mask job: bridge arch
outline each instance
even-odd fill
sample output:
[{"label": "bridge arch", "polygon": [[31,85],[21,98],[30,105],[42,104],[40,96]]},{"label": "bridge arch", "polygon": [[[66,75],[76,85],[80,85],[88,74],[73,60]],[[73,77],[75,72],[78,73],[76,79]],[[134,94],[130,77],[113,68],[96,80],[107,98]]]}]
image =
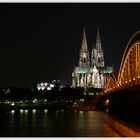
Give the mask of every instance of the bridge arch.
[{"label": "bridge arch", "polygon": [[115,76],[113,73],[108,76],[106,82],[105,86],[104,87],[104,91],[107,92],[114,90],[122,89],[125,88],[130,87],[134,85],[140,84],[140,30],[138,31],[132,35],[132,36],[129,40],[126,46],[121,62],[119,71],[118,76]]},{"label": "bridge arch", "polygon": [[107,77],[106,82],[104,86],[104,91],[109,91],[115,89],[115,87],[116,87],[118,82],[117,81],[116,77],[114,73],[112,73]]},{"label": "bridge arch", "polygon": [[127,86],[129,86],[134,85],[136,81],[137,81],[140,76],[140,31],[136,31],[138,32],[134,33],[128,42],[125,50],[123,55],[120,67],[118,77],[118,82],[121,86],[123,84],[127,84]]}]

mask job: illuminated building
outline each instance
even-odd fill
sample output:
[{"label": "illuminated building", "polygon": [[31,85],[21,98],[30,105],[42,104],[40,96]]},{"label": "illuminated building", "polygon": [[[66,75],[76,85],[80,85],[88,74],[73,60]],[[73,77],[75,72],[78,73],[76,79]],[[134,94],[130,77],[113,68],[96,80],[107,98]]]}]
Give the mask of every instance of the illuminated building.
[{"label": "illuminated building", "polygon": [[82,43],[80,51],[79,60],[79,66],[75,67],[72,74],[72,86],[74,87],[79,86],[84,87],[90,85],[88,86],[92,86],[96,88],[102,88],[104,85],[106,78],[109,74],[113,72],[113,68],[111,67],[105,67],[104,57],[104,53],[102,49],[101,40],[100,38],[99,27],[97,33],[96,43],[95,47],[93,46],[91,53],[91,60],[90,58],[90,54],[88,48],[86,34],[85,30],[84,28]]},{"label": "illuminated building", "polygon": [[42,90],[42,91],[46,89],[49,90],[50,90],[55,87],[55,82],[57,81],[53,80],[51,83],[43,82],[37,84],[37,87],[38,91]]}]

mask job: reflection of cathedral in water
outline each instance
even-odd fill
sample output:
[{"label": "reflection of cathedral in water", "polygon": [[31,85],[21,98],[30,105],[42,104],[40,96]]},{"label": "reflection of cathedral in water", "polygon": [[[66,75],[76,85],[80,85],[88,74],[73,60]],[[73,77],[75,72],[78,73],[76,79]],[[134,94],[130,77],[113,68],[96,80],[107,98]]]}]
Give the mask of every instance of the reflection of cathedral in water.
[{"label": "reflection of cathedral in water", "polygon": [[91,60],[90,58],[88,49],[86,35],[85,30],[84,28],[82,44],[81,46],[79,60],[79,66],[74,68],[74,70],[72,74],[72,86],[74,87],[79,86],[83,87],[88,85],[92,86],[96,88],[102,88],[104,85],[107,75],[111,73],[113,70],[113,68],[111,67],[105,67],[104,60],[104,53],[102,49],[99,30],[98,28],[96,42],[95,48],[93,47],[91,54]]}]

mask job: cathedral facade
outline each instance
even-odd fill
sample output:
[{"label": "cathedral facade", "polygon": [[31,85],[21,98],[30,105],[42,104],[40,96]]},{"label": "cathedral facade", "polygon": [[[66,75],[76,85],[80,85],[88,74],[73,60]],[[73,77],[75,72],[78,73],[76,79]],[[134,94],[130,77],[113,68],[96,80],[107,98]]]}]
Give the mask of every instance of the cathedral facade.
[{"label": "cathedral facade", "polygon": [[91,52],[91,56],[90,58],[90,53],[88,49],[86,34],[85,29],[84,29],[82,42],[79,57],[79,66],[74,67],[74,69],[72,75],[72,86],[75,87],[82,87],[91,86],[95,88],[103,88],[104,84],[106,80],[106,78],[109,74],[113,72],[113,68],[111,67],[107,67],[105,66],[104,57],[104,53],[102,49],[101,41],[100,37],[99,28],[98,28],[96,41],[95,48],[94,45]]}]

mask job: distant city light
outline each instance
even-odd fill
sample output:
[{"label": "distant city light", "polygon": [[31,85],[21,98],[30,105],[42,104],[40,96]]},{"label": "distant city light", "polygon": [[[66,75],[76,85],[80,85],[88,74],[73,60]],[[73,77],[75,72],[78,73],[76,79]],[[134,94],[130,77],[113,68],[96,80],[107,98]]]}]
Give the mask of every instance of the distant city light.
[{"label": "distant city light", "polygon": [[50,84],[50,87],[53,88],[54,86],[54,84]]},{"label": "distant city light", "polygon": [[14,106],[15,105],[14,101],[12,104],[11,102],[11,106]]},{"label": "distant city light", "polygon": [[47,90],[51,90],[51,87],[47,87]]},{"label": "distant city light", "polygon": [[11,110],[12,115],[15,111],[16,110]]},{"label": "distant city light", "polygon": [[45,89],[45,86],[43,86],[41,87],[42,91]]},{"label": "distant city light", "polygon": [[47,82],[44,83],[45,87],[49,84]]},{"label": "distant city light", "polygon": [[50,90],[55,87],[56,80],[53,80],[53,81],[49,83],[45,82],[37,83],[37,89],[38,91],[42,90],[42,91],[46,89],[49,90]]},{"label": "distant city light", "polygon": [[106,106],[107,105],[109,104],[109,100],[108,98],[105,102]]},{"label": "distant city light", "polygon": [[81,102],[84,102],[84,99],[80,99]]},{"label": "distant city light", "polygon": [[38,92],[41,88],[41,87],[39,83],[38,82],[37,86]]},{"label": "distant city light", "polygon": [[53,80],[52,83],[55,83],[56,81],[57,80]]},{"label": "distant city light", "polygon": [[33,103],[37,102],[37,99],[35,99],[34,98]]},{"label": "distant city light", "polygon": [[44,83],[43,82],[39,85],[44,86]]}]

